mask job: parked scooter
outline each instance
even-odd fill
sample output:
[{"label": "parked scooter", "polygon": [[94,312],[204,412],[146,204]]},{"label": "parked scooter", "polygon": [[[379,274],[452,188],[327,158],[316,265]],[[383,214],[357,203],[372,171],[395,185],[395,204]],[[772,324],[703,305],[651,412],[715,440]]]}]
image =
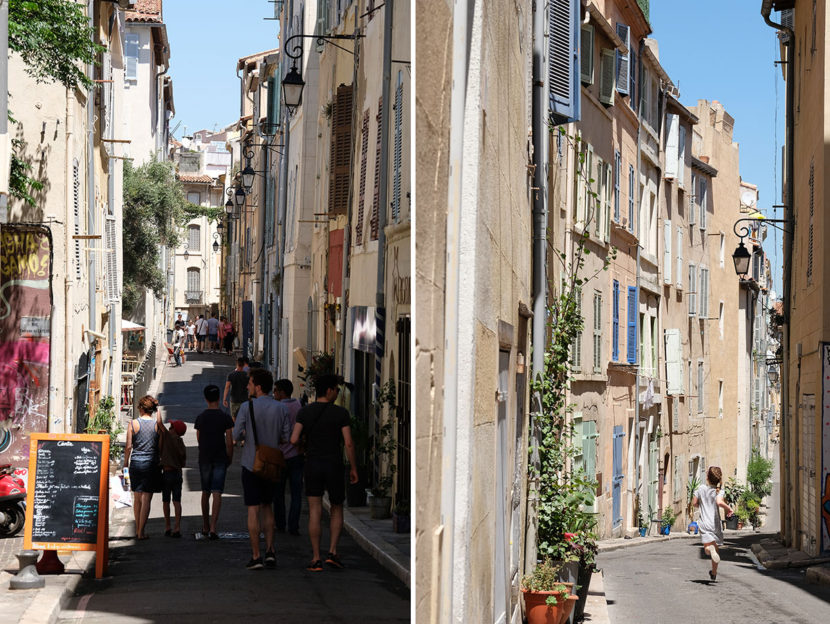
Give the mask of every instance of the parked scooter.
[{"label": "parked scooter", "polygon": [[0,470],[0,538],[14,536],[23,528],[25,521],[26,482],[21,474],[9,465],[1,465]]}]

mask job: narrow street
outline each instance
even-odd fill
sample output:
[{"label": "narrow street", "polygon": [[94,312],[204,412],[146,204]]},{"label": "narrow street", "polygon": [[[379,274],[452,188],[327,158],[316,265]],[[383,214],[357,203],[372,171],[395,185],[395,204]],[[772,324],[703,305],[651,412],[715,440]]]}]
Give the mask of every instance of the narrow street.
[{"label": "narrow street", "polygon": [[[292,622],[318,621],[333,622],[386,622],[409,621],[409,589],[362,550],[344,530],[339,549],[347,569],[325,568],[321,574],[305,571],[311,553],[307,535],[307,508],[304,501],[299,537],[276,534],[277,568],[251,571],[244,567],[251,555],[245,523],[246,511],[242,503],[238,452],[228,474],[218,530],[220,541],[196,541],[194,535],[201,527],[197,442],[193,422],[203,407],[202,387],[212,382],[224,389],[224,380],[231,367],[231,358],[220,354],[187,354],[187,363],[182,368],[165,368],[159,398],[165,420],[181,419],[189,426],[184,438],[188,452],[183,491],[182,539],[165,538],[160,494],[154,495],[148,527],[149,541],[135,542],[132,508],[118,509],[113,515],[108,576],[100,581],[86,578],[59,617],[59,622],[238,622],[254,620]],[[327,517],[324,521],[323,546],[328,545]]]},{"label": "narrow street", "polygon": [[830,610],[830,586],[807,583],[803,569],[760,570],[749,546],[772,534],[743,533],[738,538],[726,534],[716,583],[709,580],[710,560],[704,556],[698,539],[675,539],[647,545],[625,548],[598,555],[598,566],[604,570],[604,583],[611,624],[651,623],[656,624],[727,622],[734,624],[811,624],[827,621]]}]

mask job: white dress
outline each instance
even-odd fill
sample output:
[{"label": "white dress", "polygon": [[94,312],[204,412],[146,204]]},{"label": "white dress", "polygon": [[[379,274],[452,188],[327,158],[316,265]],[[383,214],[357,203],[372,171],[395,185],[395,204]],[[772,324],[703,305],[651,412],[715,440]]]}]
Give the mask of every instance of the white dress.
[{"label": "white dress", "polygon": [[717,504],[718,490],[707,485],[701,485],[695,493],[699,503],[700,516],[697,522],[700,532],[702,544],[714,542],[718,545],[723,545],[723,533],[719,510]]}]

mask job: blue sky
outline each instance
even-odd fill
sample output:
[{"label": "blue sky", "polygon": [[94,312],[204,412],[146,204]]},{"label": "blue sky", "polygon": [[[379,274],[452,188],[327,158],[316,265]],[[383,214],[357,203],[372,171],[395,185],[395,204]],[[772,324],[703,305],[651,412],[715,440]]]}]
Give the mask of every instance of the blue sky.
[{"label": "blue sky", "polygon": [[274,4],[266,0],[169,0],[163,0],[163,15],[170,43],[171,55],[169,74],[173,79],[176,114],[171,123],[171,129],[181,122],[173,136],[180,139],[186,126],[188,134],[201,129],[221,128],[237,120],[239,116],[239,80],[236,75],[236,63],[239,58],[270,49],[278,48],[278,22],[263,20],[274,15]]},{"label": "blue sky", "polygon": [[[760,14],[761,0],[697,0],[693,3],[659,1],[650,3],[650,19],[653,31],[652,35],[659,43],[660,61],[675,84],[679,84],[680,100],[684,105],[695,105],[698,99],[718,100],[735,119],[733,138],[740,145],[740,174],[744,180],[757,185],[760,193],[759,208],[768,218],[782,218],[781,209],[775,212],[771,206],[780,203],[781,183],[781,149],[785,136],[785,87],[780,68],[773,63],[779,59],[779,45],[775,30],[767,26]],[[764,249],[773,258],[774,288],[780,297],[781,291],[779,259],[783,235],[770,227]],[[773,21],[777,21],[778,13],[772,13]]]}]

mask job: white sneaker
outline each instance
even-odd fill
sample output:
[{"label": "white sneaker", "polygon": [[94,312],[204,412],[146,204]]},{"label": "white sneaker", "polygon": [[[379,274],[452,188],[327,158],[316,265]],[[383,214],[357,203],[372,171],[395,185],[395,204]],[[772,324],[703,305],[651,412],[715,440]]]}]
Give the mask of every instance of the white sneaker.
[{"label": "white sneaker", "polygon": [[707,552],[711,555],[711,560],[716,564],[720,563],[720,558],[719,554],[717,550],[714,546],[711,546],[706,548]]}]

